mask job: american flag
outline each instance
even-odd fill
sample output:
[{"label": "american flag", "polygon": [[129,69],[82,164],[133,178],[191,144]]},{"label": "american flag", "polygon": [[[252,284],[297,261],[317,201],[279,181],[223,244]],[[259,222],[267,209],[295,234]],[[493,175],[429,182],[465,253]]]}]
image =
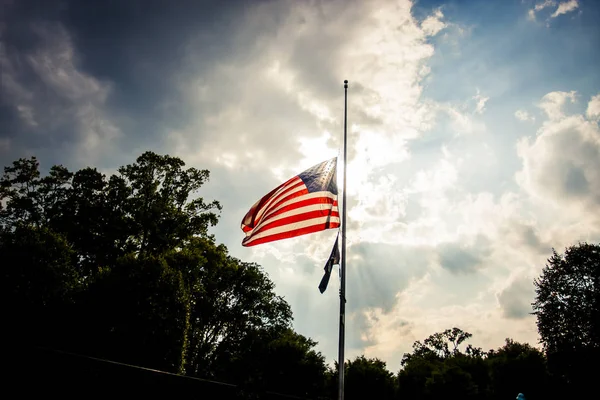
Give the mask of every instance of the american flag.
[{"label": "american flag", "polygon": [[247,247],[263,243],[285,239],[333,228],[338,228],[340,224],[337,196],[337,158],[333,158],[310,168],[277,187],[254,204],[242,220],[241,228],[246,235],[241,244]]}]

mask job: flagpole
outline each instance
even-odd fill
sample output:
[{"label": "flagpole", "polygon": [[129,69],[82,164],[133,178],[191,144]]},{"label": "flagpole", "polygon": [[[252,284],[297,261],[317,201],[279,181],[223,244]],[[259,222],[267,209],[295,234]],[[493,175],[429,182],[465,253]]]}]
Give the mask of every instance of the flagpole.
[{"label": "flagpole", "polygon": [[346,186],[347,181],[346,177],[347,161],[347,97],[348,81],[344,79],[344,137],[343,148],[344,146],[343,161],[344,168],[343,175],[342,216],[342,253],[340,269],[341,280],[340,287],[340,309],[339,332],[338,376],[339,380],[339,400],[344,400],[344,382],[345,358],[344,354],[345,340],[345,306],[346,300],[345,296],[346,276],[346,213],[347,209],[346,194],[347,193]]}]

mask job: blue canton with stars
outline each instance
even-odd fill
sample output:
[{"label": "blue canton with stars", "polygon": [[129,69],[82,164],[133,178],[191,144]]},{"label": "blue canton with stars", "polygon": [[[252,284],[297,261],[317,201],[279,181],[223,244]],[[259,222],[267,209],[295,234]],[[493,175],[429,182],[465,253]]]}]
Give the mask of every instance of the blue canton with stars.
[{"label": "blue canton with stars", "polygon": [[337,185],[337,157],[324,162],[323,162],[312,167],[299,174],[298,176],[305,184],[310,194],[311,193],[321,191],[327,191],[336,195],[338,194]]}]

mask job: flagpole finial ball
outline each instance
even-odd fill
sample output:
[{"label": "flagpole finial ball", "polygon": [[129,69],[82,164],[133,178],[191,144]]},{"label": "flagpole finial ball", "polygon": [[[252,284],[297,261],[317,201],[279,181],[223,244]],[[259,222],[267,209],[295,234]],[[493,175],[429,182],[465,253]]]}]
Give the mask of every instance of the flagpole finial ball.
[{"label": "flagpole finial ball", "polygon": [[348,84],[348,80],[344,80],[344,83],[347,84]]}]

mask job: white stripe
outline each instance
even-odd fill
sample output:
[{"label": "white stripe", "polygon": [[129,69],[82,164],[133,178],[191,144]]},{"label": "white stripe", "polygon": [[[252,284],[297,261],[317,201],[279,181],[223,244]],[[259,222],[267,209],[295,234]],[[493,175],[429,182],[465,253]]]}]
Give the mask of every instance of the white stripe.
[{"label": "white stripe", "polygon": [[318,203],[320,204],[311,205],[298,208],[288,211],[276,216],[270,218],[266,218],[253,228],[253,230],[249,232],[246,232],[246,236],[251,236],[252,232],[259,230],[263,225],[285,218],[314,211],[325,210],[332,212],[339,212],[337,206],[333,206],[329,203]]},{"label": "white stripe", "polygon": [[[337,199],[337,195],[327,191],[320,191],[318,192],[314,192],[295,197],[279,205],[271,210],[269,210],[269,214],[274,213],[280,209],[298,202],[310,199],[324,197],[332,199],[335,201]],[[269,219],[268,215],[265,219]]]},{"label": "white stripe", "polygon": [[[299,178],[295,178],[286,185],[282,187],[276,192],[272,195],[270,199],[261,207],[256,214],[255,221],[260,219],[262,216],[274,202],[280,198],[282,193],[289,188],[293,186],[304,182]],[[308,189],[305,184],[299,186],[290,192],[285,195]]]},{"label": "white stripe", "polygon": [[293,231],[299,229],[316,225],[324,224],[328,219],[332,223],[340,223],[339,217],[324,216],[326,217],[320,217],[298,222],[266,230],[266,231],[258,233],[249,240],[244,243],[246,244],[251,243],[256,240],[264,237],[273,235],[289,231]]}]

